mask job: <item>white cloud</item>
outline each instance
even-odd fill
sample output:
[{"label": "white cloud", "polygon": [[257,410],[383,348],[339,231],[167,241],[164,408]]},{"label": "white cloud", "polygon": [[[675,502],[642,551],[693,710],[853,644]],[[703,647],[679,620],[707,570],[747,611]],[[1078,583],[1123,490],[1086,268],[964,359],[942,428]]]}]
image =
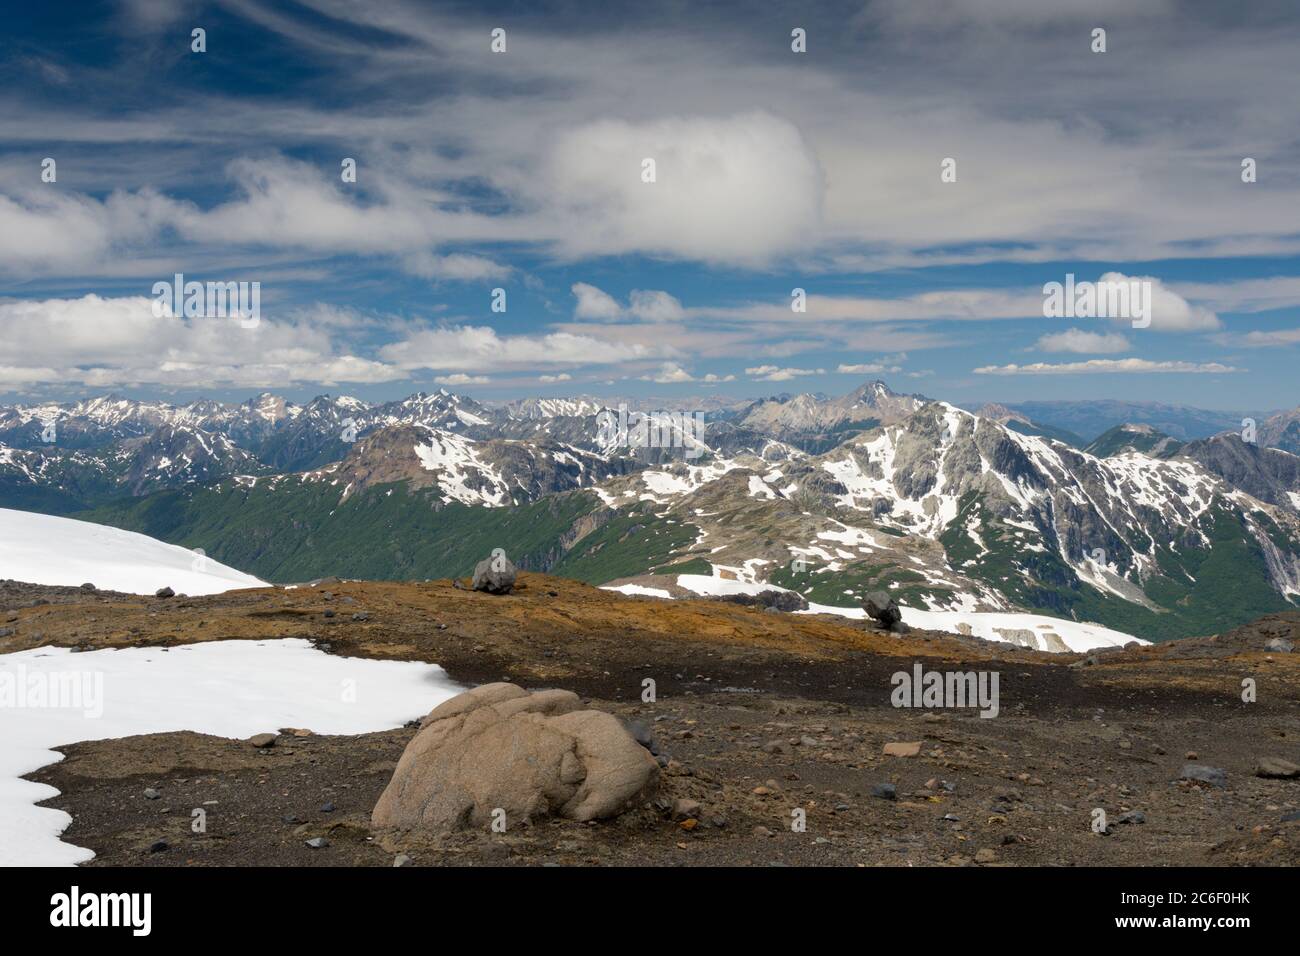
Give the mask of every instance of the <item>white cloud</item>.
[{"label": "white cloud", "polygon": [[596,287],[586,283],[579,282],[572,285],[571,290],[578,301],[574,312],[575,317],[581,319],[611,320],[619,318],[623,313],[623,309],[613,297]]},{"label": "white cloud", "polygon": [[553,375],[545,374],[538,376],[538,381],[543,384],[550,384],[569,381],[573,378],[569,373],[560,373]]},{"label": "white cloud", "polygon": [[[756,265],[806,246],[818,230],[825,186],[815,155],[795,125],[765,111],[716,116],[670,116],[638,122],[607,119],[574,126],[563,132],[550,149],[536,198],[564,223],[555,241],[570,256],[605,255],[640,252],[708,261]],[[642,162],[646,158],[655,160],[655,182],[642,181]]]},{"label": "white cloud", "polygon": [[442,256],[425,251],[420,251],[407,256],[403,259],[403,266],[407,272],[424,278],[471,281],[478,280],[503,279],[509,276],[513,270],[508,266],[486,257],[468,254],[454,254]]},{"label": "white cloud", "polygon": [[840,364],[835,371],[841,374],[875,374],[886,373],[895,374],[902,371],[901,367],[896,365],[887,365],[880,363],[870,363],[866,364]]},{"label": "white cloud", "polygon": [[1036,349],[1049,352],[1066,352],[1084,354],[1110,354],[1127,351],[1131,346],[1127,339],[1119,333],[1100,333],[1088,332],[1075,327],[1062,332],[1044,335],[1037,340]]},{"label": "white cloud", "polygon": [[633,290],[630,296],[629,312],[638,319],[650,322],[666,322],[677,321],[685,317],[680,301],[665,291],[641,290]]},{"label": "white cloud", "polygon": [[489,384],[490,378],[486,376],[472,376],[462,373],[457,373],[450,375],[433,377],[436,384],[447,386],[457,386]]},{"label": "white cloud", "polygon": [[[1105,283],[1150,283],[1151,330],[1183,332],[1211,331],[1220,328],[1221,324],[1216,314],[1210,309],[1192,305],[1187,299],[1165,286],[1160,279],[1149,276],[1130,276],[1117,272],[1103,273],[1099,281]],[[1130,326],[1134,319],[1125,317],[1113,317],[1111,321]]]},{"label": "white cloud", "polygon": [[984,366],[973,370],[975,374],[994,375],[1036,375],[1114,373],[1227,373],[1240,372],[1245,370],[1217,363],[1196,363],[1181,361],[1156,361],[1134,358],[1121,359],[1094,359],[1080,362],[1053,364],[1049,363],[1036,363],[1025,365]]},{"label": "white cloud", "polygon": [[417,330],[400,341],[379,348],[379,357],[404,369],[424,368],[437,370],[458,369],[479,372],[567,365],[610,364],[647,357],[648,350],[638,345],[604,341],[591,336],[562,332],[539,335],[500,335],[490,326],[447,326]]},{"label": "white cloud", "polygon": [[579,282],[572,285],[571,290],[577,301],[573,316],[580,320],[602,320],[611,321],[630,318],[650,323],[664,323],[677,322],[685,318],[686,313],[678,299],[666,291],[658,290],[634,290],[630,293],[628,306],[624,307],[615,298],[599,288],[586,283]]},{"label": "white cloud", "polygon": [[298,311],[281,320],[264,316],[254,328],[245,328],[231,319],[154,316],[151,297],[106,298],[90,294],[76,299],[20,300],[0,302],[0,362],[6,382],[76,384],[106,387],[137,384],[275,386],[289,382],[376,383],[405,379],[406,373],[392,366],[352,354],[338,336],[347,323],[347,313],[325,310],[317,323],[315,310]]},{"label": "white cloud", "polygon": [[745,369],[746,373],[756,381],[783,382],[798,377],[826,374],[824,369],[816,369],[784,368],[772,365],[765,365]]},{"label": "white cloud", "polygon": [[663,384],[692,382],[696,379],[680,366],[672,363],[664,363],[656,373],[641,377],[645,380]]}]

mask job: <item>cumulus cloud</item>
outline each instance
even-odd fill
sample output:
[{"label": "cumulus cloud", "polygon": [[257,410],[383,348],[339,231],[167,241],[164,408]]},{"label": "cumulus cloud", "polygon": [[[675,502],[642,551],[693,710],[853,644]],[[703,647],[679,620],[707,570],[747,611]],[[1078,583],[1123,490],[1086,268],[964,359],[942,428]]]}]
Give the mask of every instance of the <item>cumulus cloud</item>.
[{"label": "cumulus cloud", "polygon": [[[820,221],[824,184],[815,154],[794,124],[764,111],[721,116],[667,117],[639,122],[609,119],[576,125],[564,131],[549,149],[540,195],[560,218],[572,224],[557,237],[558,245],[571,256],[622,254],[637,251],[714,262],[759,264],[802,247],[815,235]],[[643,182],[643,160],[654,160],[654,182]]]},{"label": "cumulus cloud", "polygon": [[543,384],[549,384],[570,381],[572,377],[569,373],[561,373],[553,375],[547,374],[543,374],[538,377],[538,381]]},{"label": "cumulus cloud", "polygon": [[[1117,272],[1106,272],[1099,278],[1101,283],[1137,283],[1149,285],[1151,310],[1150,329],[1159,331],[1188,332],[1212,331],[1220,328],[1221,324],[1215,312],[1205,307],[1193,305],[1185,298],[1164,285],[1160,279],[1150,276],[1130,276]],[[1132,317],[1111,317],[1112,321],[1132,326]]]},{"label": "cumulus cloud", "polygon": [[686,313],[678,299],[666,291],[658,290],[634,290],[630,293],[628,305],[623,307],[615,298],[598,287],[582,282],[572,284],[571,290],[577,301],[574,312],[574,318],[582,320],[614,321],[624,319],[635,319],[650,323],[662,323],[677,322],[686,317]]},{"label": "cumulus cloud", "polygon": [[434,376],[435,383],[446,386],[459,386],[489,384],[490,378],[486,376],[473,376],[462,373],[457,373],[452,375],[440,376]]},{"label": "cumulus cloud", "polygon": [[754,381],[783,382],[798,377],[826,374],[824,369],[818,369],[784,368],[772,365],[764,365],[745,369],[746,374],[751,376]]},{"label": "cumulus cloud", "polygon": [[1156,361],[1134,358],[1121,359],[1095,359],[1078,362],[1054,364],[1048,363],[1037,363],[1022,365],[984,366],[973,370],[975,374],[1008,376],[1013,375],[1043,375],[1109,373],[1204,373],[1208,374],[1241,372],[1245,370],[1217,363],[1197,363],[1182,361]]},{"label": "cumulus cloud", "polygon": [[379,357],[404,369],[463,370],[477,372],[569,365],[608,364],[644,358],[648,350],[639,345],[603,341],[595,337],[564,332],[541,335],[499,335],[492,327],[448,325],[414,331],[399,341],[382,346],[379,350]]},{"label": "cumulus cloud", "polygon": [[577,301],[574,314],[578,319],[612,320],[620,317],[623,313],[623,309],[613,297],[597,287],[586,283],[579,282],[572,285],[571,290]]},{"label": "cumulus cloud", "polygon": [[1102,333],[1088,332],[1075,327],[1062,332],[1043,335],[1037,341],[1036,348],[1042,351],[1053,352],[1066,352],[1084,354],[1109,354],[1127,351],[1131,346],[1128,340],[1120,333]]},{"label": "cumulus cloud", "polygon": [[0,367],[4,367],[3,380],[12,383],[77,383],[106,387],[135,384],[274,386],[288,382],[377,383],[405,379],[406,373],[388,364],[352,354],[346,342],[338,338],[344,314],[326,312],[321,322],[314,322],[312,310],[303,310],[282,319],[263,317],[254,328],[244,328],[236,319],[154,316],[152,299],[145,297],[104,298],[93,294],[73,299],[21,300],[0,302]]},{"label": "cumulus cloud", "polygon": [[683,318],[684,314],[680,301],[665,291],[641,290],[633,290],[630,296],[629,312],[638,319],[651,322],[666,322],[677,321]]},{"label": "cumulus cloud", "polygon": [[663,363],[657,372],[641,377],[647,381],[651,381],[662,384],[694,382],[695,378],[680,366],[672,363]]}]

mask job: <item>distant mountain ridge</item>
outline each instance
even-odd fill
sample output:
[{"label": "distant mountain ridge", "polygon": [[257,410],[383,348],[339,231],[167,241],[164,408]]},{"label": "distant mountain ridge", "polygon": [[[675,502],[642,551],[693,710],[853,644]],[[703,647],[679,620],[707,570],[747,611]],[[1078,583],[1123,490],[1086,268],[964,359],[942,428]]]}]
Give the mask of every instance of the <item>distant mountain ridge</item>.
[{"label": "distant mountain ridge", "polygon": [[[267,394],[238,405],[128,406],[109,401],[43,408],[60,429],[94,448],[0,447],[0,506],[70,513],[196,548],[268,580],[296,580],[328,574],[383,578],[466,574],[482,556],[502,546],[521,567],[605,583],[668,575],[709,575],[788,588],[821,605],[853,607],[867,590],[888,589],[909,607],[936,613],[1033,610],[1155,639],[1199,633],[1292,606],[1300,595],[1300,458],[1222,434],[1184,444],[1145,424],[1123,424],[1082,449],[1012,406],[986,406],[977,414],[870,382],[846,396],[783,395],[710,411],[697,435],[694,420],[655,411],[642,420],[589,399],[525,401],[492,406],[444,391],[378,404],[324,395],[300,407]],[[31,411],[5,409],[0,424],[30,438]]]}]

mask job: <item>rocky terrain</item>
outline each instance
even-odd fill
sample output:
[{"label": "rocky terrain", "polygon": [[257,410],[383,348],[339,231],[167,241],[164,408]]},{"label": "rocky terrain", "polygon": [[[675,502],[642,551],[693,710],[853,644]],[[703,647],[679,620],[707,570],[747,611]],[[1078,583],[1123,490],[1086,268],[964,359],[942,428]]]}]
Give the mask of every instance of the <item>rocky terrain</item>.
[{"label": "rocky terrain", "polygon": [[[167,599],[0,583],[0,648],[165,646],[222,639],[307,638],[336,655],[436,662],[465,687],[505,680],[528,690],[559,688],[625,721],[662,767],[655,792],[613,819],[583,822],[550,816],[494,834],[487,826],[397,837],[371,830],[371,814],[424,714],[403,729],[349,737],[316,735],[308,728],[265,728],[270,737],[247,742],[175,733],[68,745],[65,760],[31,775],[61,791],[51,802],[74,817],[64,837],[97,853],[90,865],[684,865],[1293,865],[1300,856],[1300,748],[1300,613],[1284,612],[1224,634],[1083,656],[1053,655],[932,632],[885,633],[858,622],[702,600],[662,601],[603,592],[568,580],[524,573],[512,594],[489,595],[442,581],[402,583],[340,582]],[[924,670],[996,672],[1001,680],[998,716],[982,719],[975,709],[894,707],[894,674]],[[207,809],[207,832],[191,833],[191,810]],[[1254,699],[1242,700],[1245,680],[1253,681]]]}]

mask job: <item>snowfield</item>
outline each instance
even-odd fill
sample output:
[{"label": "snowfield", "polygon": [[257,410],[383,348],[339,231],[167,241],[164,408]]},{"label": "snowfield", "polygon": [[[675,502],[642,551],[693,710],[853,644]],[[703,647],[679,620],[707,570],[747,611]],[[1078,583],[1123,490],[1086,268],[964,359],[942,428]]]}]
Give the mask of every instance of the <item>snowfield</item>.
[{"label": "snowfield", "polygon": [[928,611],[902,608],[903,621],[910,626],[924,629],[961,633],[967,628],[970,635],[988,640],[1008,642],[1043,651],[1080,653],[1106,647],[1121,647],[1128,643],[1149,644],[1150,642],[1095,624],[1078,622],[1029,613],[996,612]]},{"label": "snowfield", "polygon": [[196,552],[137,533],[83,521],[0,508],[0,579],[11,579],[35,584],[76,587],[91,582],[99,589],[149,595],[164,587],[189,595],[215,594],[235,589],[265,587],[265,582],[219,563]]},{"label": "snowfield", "polygon": [[[240,739],[285,728],[307,728],[318,734],[357,734],[399,727],[461,691],[437,665],[334,657],[316,649],[303,639],[223,641],[164,648],[108,649],[74,654],[70,649],[49,647],[0,656],[0,866],[71,865],[93,858],[93,852],[58,839],[72,820],[66,812],[34,805],[58,794],[54,788],[19,778],[63,758],[53,748],[76,742],[182,730]],[[211,817],[222,814],[219,802],[205,808]]]},{"label": "snowfield", "polygon": [[[1150,642],[1099,625],[1022,612],[933,611],[902,607],[903,623],[916,628],[962,634],[1048,652],[1067,653],[1082,653],[1101,648],[1122,646],[1132,642],[1145,645]],[[705,575],[682,574],[676,576],[679,586],[698,595],[723,596],[788,590],[765,582],[750,582]],[[859,607],[842,607],[810,603],[808,610],[794,613],[829,614],[855,619],[865,619],[865,611]],[[627,593],[642,593],[653,589],[626,590],[637,586],[628,585],[609,589]],[[665,590],[654,596],[671,597]]]}]

